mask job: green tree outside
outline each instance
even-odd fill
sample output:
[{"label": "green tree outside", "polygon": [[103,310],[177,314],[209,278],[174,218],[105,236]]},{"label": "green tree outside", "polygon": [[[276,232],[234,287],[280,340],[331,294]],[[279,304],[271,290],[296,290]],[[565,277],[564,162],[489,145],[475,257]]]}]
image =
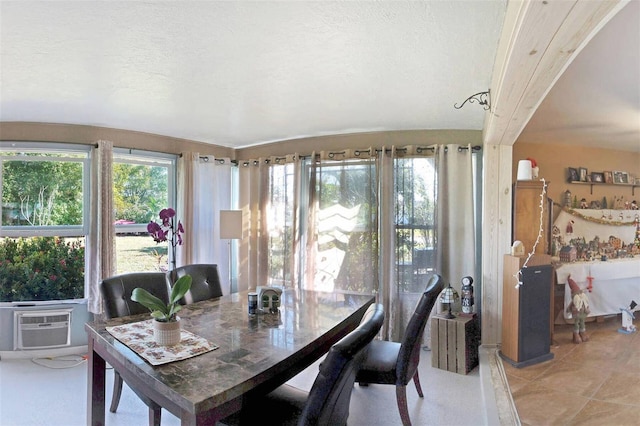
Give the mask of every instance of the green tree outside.
[{"label": "green tree outside", "polygon": [[83,198],[82,183],[82,174],[83,164],[79,162],[61,161],[49,161],[54,155],[48,155],[45,161],[6,160],[3,162],[2,179],[2,225],[7,226],[17,226],[22,225],[31,226],[76,225],[82,224],[82,202]]},{"label": "green tree outside", "polygon": [[136,223],[146,223],[155,218],[160,209],[167,207],[168,199],[168,188],[167,169],[163,167],[123,163],[114,163],[113,170],[114,204],[116,219],[130,220]]}]

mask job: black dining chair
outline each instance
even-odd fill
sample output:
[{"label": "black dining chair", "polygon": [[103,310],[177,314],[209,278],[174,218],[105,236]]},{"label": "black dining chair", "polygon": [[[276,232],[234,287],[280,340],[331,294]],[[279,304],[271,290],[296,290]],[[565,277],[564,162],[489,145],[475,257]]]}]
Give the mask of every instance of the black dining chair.
[{"label": "black dining chair", "polygon": [[178,267],[173,271],[169,273],[169,277],[173,276],[175,280],[172,284],[184,275],[190,275],[192,278],[192,284],[190,289],[180,301],[181,304],[189,304],[208,299],[220,297],[223,295],[221,287],[221,283],[218,268],[216,264],[191,264]]},{"label": "black dining chair", "polygon": [[413,379],[419,396],[424,397],[420,384],[418,370],[422,338],[427,320],[438,297],[444,287],[444,281],[440,275],[435,274],[430,278],[424,291],[406,328],[401,342],[396,342],[377,340],[372,342],[365,358],[356,376],[356,380],[360,385],[373,384],[390,384],[396,386],[396,394],[398,406],[403,425],[411,425],[407,404],[406,391],[407,384]]},{"label": "black dining chair", "polygon": [[[147,308],[140,304],[131,300],[131,294],[134,289],[139,287],[148,291],[166,303],[169,299],[169,284],[165,273],[157,272],[145,272],[124,274],[103,279],[99,287],[103,302],[104,312],[107,319],[150,312]],[[161,407],[153,401],[142,395],[128,383],[129,386],[149,408],[149,425],[159,426],[161,418]],[[114,384],[110,411],[115,413],[119,404],[122,391],[123,380],[119,372],[114,369]]]},{"label": "black dining chair", "polygon": [[372,304],[365,313],[358,327],[332,346],[320,365],[318,374],[309,393],[285,384],[265,396],[247,399],[240,412],[222,420],[221,423],[227,425],[258,425],[265,426],[274,425],[283,426],[296,425],[300,426],[323,425],[342,426],[347,424],[350,400],[356,373],[368,349],[369,345],[378,333],[384,321],[384,312],[381,304]]}]

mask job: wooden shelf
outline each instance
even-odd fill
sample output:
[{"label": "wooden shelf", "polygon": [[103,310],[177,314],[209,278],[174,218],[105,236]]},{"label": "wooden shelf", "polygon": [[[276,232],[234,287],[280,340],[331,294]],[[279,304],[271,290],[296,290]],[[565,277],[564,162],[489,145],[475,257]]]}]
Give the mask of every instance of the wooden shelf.
[{"label": "wooden shelf", "polygon": [[590,185],[590,194],[593,194],[593,186],[606,186],[627,187],[631,187],[632,189],[632,196],[636,195],[635,194],[635,189],[636,187],[640,187],[640,185],[633,184],[629,183],[626,184],[622,183],[613,183],[593,182],[571,181],[567,183],[573,184],[584,185]]}]

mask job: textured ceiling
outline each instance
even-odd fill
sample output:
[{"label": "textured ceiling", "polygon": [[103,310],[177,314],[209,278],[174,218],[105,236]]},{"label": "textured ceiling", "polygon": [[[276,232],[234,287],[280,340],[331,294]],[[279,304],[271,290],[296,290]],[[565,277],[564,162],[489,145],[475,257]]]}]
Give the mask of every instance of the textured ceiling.
[{"label": "textured ceiling", "polygon": [[[0,2],[0,121],[26,121],[93,125],[160,134],[231,147],[241,147],[306,136],[386,130],[427,129],[482,129],[486,112],[476,104],[457,110],[452,107],[472,94],[489,88],[507,0],[465,1],[308,1],[262,2],[86,1]],[[517,140],[525,142],[560,141],[640,151],[640,1],[633,0],[596,35],[559,79]]]},{"label": "textured ceiling", "polygon": [[1,120],[86,124],[149,132],[221,145],[239,147],[298,137],[366,131],[414,129],[482,129],[484,114],[482,108],[472,106],[457,110],[452,107],[474,93],[488,89],[507,1],[347,2],[7,2],[1,2]]}]

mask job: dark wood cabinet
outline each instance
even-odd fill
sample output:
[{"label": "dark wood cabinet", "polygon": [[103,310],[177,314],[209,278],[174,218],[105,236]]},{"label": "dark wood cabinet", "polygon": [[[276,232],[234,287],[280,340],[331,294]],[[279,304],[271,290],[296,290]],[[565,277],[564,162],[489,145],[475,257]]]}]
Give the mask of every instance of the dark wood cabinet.
[{"label": "dark wood cabinet", "polygon": [[[549,255],[533,255],[524,269],[523,267],[527,256],[517,256],[505,255],[504,262],[502,318],[502,344],[500,352],[500,356],[515,367],[523,367],[552,359],[553,355],[550,351],[551,336],[550,323],[552,284],[553,269],[551,265]],[[518,282],[517,275],[522,270],[521,285],[516,288]]]}]

